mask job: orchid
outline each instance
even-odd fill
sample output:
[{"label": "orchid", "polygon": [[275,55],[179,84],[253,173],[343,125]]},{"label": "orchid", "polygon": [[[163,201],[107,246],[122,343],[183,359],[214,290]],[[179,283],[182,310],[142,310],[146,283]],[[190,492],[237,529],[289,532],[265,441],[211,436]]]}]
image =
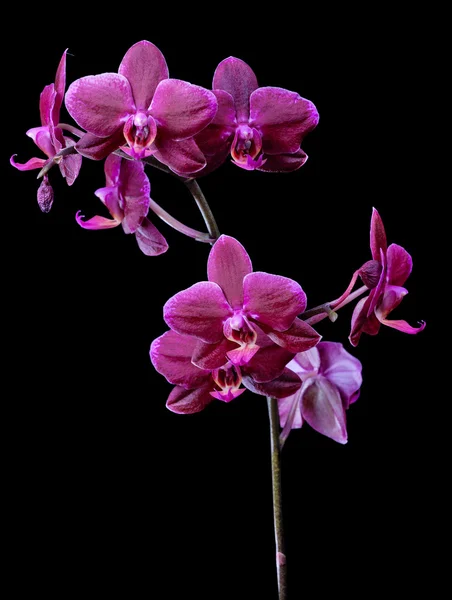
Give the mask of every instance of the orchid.
[{"label": "orchid", "polygon": [[409,253],[402,247],[393,243],[388,248],[384,225],[378,212],[374,207],[372,215],[370,234],[370,245],[373,259],[361,267],[359,273],[365,285],[371,289],[369,296],[361,299],[355,307],[352,317],[351,332],[349,338],[352,345],[357,347],[362,333],[377,335],[382,324],[409,334],[417,334],[425,328],[425,321],[417,327],[410,326],[405,320],[387,320],[388,315],[397,307],[408,292],[403,286],[412,271],[412,259]]},{"label": "orchid", "polygon": [[66,94],[66,106],[70,114],[80,126],[87,130],[87,136],[81,139],[77,146],[79,152],[92,158],[100,159],[122,146],[136,159],[152,155],[178,173],[191,173],[202,169],[207,162],[192,138],[211,122],[217,110],[217,102],[213,93],[199,86],[175,79],[170,79],[165,58],[158,48],[148,41],[141,41],[132,46],[126,53],[117,72],[84,77],[72,83]]},{"label": "orchid", "polygon": [[[224,356],[222,365],[214,368],[200,368],[194,364],[192,359],[197,350],[197,340],[190,336],[181,335],[170,330],[152,342],[150,353],[151,360],[156,370],[170,382],[176,386],[170,394],[166,405],[171,411],[182,414],[201,412],[214,398],[228,403],[242,394],[247,388],[256,393],[281,398],[295,393],[302,384],[298,376],[284,366],[293,356],[268,340],[265,345],[245,366],[239,367],[231,362]],[[281,364],[274,372],[273,362]],[[240,387],[243,382],[244,387]]]},{"label": "orchid", "polygon": [[114,228],[121,224],[126,234],[135,234],[138,245],[143,253],[150,256],[158,255],[164,253],[168,248],[166,240],[146,216],[149,210],[150,198],[150,182],[144,171],[144,167],[140,162],[127,160],[112,154],[105,160],[106,187],[98,189],[95,194],[108,209],[113,219],[109,219],[101,216],[95,216],[85,222],[79,210],[76,216],[77,223],[85,229],[97,230]]},{"label": "orchid", "polygon": [[357,401],[362,381],[361,371],[362,367],[360,361],[347,352],[340,343],[328,342],[321,342],[315,347],[308,351],[297,354],[287,367],[299,376],[303,383],[300,389],[294,394],[278,401],[280,420],[283,429],[280,438],[282,444],[286,440],[292,428],[300,428],[305,420],[314,429],[320,433],[342,444],[347,443],[346,417],[345,412],[353,402]]},{"label": "orchid", "polygon": [[[64,95],[66,83],[66,50],[63,54],[56,73],[55,82],[46,86],[41,93],[39,106],[40,112],[41,126],[29,129],[26,133],[50,160],[62,150],[75,144],[74,140],[63,135],[62,129],[58,127],[61,107]],[[59,164],[60,171],[70,187],[73,184],[79,173],[82,161],[82,156],[75,154],[60,157]],[[43,212],[49,212],[53,204],[54,194],[47,175],[45,175],[38,189],[37,197],[39,206]],[[33,158],[23,164],[15,161],[15,154],[10,159],[11,165],[21,171],[41,169],[49,162],[41,158]]]},{"label": "orchid", "polygon": [[303,138],[316,127],[318,120],[318,113],[313,103],[296,93],[277,87],[259,87],[255,74],[245,62],[232,56],[221,62],[216,69],[213,80],[213,91],[218,101],[218,112],[210,125],[196,137],[196,141],[206,156],[208,164],[202,174],[209,172],[224,161],[230,151],[234,164],[244,169],[280,172],[294,171],[302,166],[308,157],[300,147]]},{"label": "orchid", "polygon": [[215,243],[209,255],[207,269],[208,281],[198,283],[170,298],[164,306],[164,319],[169,327],[179,334],[195,336],[199,341],[192,360],[201,368],[208,360],[210,366],[224,364],[224,355],[236,366],[246,365],[260,348],[258,335],[265,334],[275,343],[290,352],[296,353],[310,349],[318,343],[320,336],[312,327],[296,317],[306,308],[306,296],[300,285],[291,279],[262,272],[252,272],[251,260],[243,246],[234,238],[222,235]]}]

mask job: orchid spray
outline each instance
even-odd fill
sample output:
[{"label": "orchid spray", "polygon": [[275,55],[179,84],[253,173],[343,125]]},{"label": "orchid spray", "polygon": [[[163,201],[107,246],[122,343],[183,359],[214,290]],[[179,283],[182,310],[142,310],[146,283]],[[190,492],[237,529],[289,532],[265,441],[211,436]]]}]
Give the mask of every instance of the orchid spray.
[{"label": "orchid spray", "polygon": [[[315,105],[295,92],[278,87],[260,87],[251,66],[232,56],[220,62],[213,76],[212,90],[171,77],[162,52],[149,41],[139,41],[127,50],[116,73],[91,74],[72,82],[66,90],[66,50],[58,66],[54,82],[44,87],[39,103],[41,124],[26,132],[45,156],[20,162],[14,154],[10,165],[22,171],[39,170],[38,205],[43,212],[50,212],[55,197],[51,181],[59,171],[69,186],[75,182],[86,160],[103,161],[105,186],[92,191],[97,198],[89,215],[77,211],[73,222],[87,230],[106,230],[121,226],[125,234],[133,234],[143,255],[156,257],[171,250],[157,223],[161,221],[184,235],[206,244],[206,277],[171,296],[163,306],[162,335],[149,341],[152,366],[169,381],[166,408],[177,414],[200,413],[213,402],[245,401],[249,392],[266,398],[270,422],[276,562],[279,600],[288,598],[283,526],[280,464],[282,448],[292,430],[309,427],[340,444],[347,443],[347,413],[359,397],[362,380],[362,364],[340,342],[323,340],[317,324],[327,318],[334,323],[341,308],[353,303],[349,341],[356,348],[363,334],[376,335],[383,324],[406,334],[417,334],[426,327],[423,322],[415,326],[389,316],[407,293],[405,283],[412,270],[412,258],[405,249],[394,243],[388,245],[383,221],[375,208],[370,221],[370,259],[354,271],[342,296],[310,308],[301,283],[282,275],[253,270],[251,257],[237,238],[221,233],[197,179],[218,169],[226,160],[247,171],[286,173],[302,168],[308,158],[302,147],[304,137],[314,131],[320,119]],[[206,231],[199,231],[178,220],[154,200],[149,174],[155,168],[180,181],[191,193],[204,220]],[[76,124],[61,121],[62,102]],[[240,217],[240,198],[231,200],[231,208]]]}]

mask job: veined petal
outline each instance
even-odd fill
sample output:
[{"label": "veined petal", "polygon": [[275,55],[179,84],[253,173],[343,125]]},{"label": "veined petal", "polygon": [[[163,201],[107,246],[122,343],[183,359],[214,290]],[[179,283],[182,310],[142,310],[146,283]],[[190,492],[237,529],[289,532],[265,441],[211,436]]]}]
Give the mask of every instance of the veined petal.
[{"label": "veined petal", "polygon": [[159,83],[163,80],[169,77],[168,67],[162,52],[153,44],[144,40],[133,45],[126,53],[119,67],[119,73],[128,79],[131,87],[136,108],[140,110],[146,110],[150,105],[156,89]]},{"label": "veined petal", "polygon": [[187,82],[175,79],[167,79],[160,82],[155,92],[150,108],[150,113],[158,122],[159,128],[163,129],[165,138],[176,140],[181,140],[189,138],[197,134],[209,124],[215,116],[217,109],[217,99],[212,92],[201,87]]},{"label": "veined petal", "polygon": [[17,169],[21,171],[25,171],[29,170],[40,169],[45,165],[46,160],[39,158],[32,158],[25,163],[19,163],[15,161],[16,153],[10,157],[10,164]]},{"label": "veined petal", "polygon": [[59,123],[60,117],[60,112],[65,92],[66,80],[66,60],[67,48],[63,53],[58,66],[56,74],[55,81],[54,85],[56,94],[52,112],[52,120],[55,126]]},{"label": "veined petal", "polygon": [[110,213],[117,222],[121,223],[123,219],[123,212],[120,206],[120,203],[117,186],[112,186],[98,189],[94,193],[102,202],[106,206]]},{"label": "veined petal", "polygon": [[290,370],[286,368],[280,376],[269,382],[256,382],[250,375],[244,374],[242,382],[245,387],[251,391],[258,394],[275,398],[282,398],[296,393],[301,386],[301,381],[299,377]]},{"label": "veined petal", "polygon": [[200,387],[207,384],[211,377],[210,370],[204,370],[192,364],[191,359],[197,341],[194,337],[183,336],[173,331],[168,331],[152,342],[150,350],[150,357],[153,365],[157,372],[163,375],[170,383],[188,388],[193,388]]},{"label": "veined petal", "polygon": [[387,244],[386,235],[383,223],[379,214],[377,210],[373,208],[371,220],[370,239],[370,246],[372,254],[373,259],[381,263],[381,256],[380,249],[382,250],[384,255],[386,255],[387,249]]},{"label": "veined petal", "polygon": [[104,171],[106,178],[106,186],[111,187],[116,186],[119,182],[121,167],[122,163],[124,159],[119,156],[111,154],[106,158],[104,165]]},{"label": "veined petal", "polygon": [[54,156],[56,152],[54,147],[53,140],[51,133],[48,127],[39,127],[30,129],[26,133],[26,135],[31,138],[44,154],[50,158]]},{"label": "veined petal", "polygon": [[193,138],[179,141],[174,141],[158,135],[154,143],[157,150],[154,155],[159,161],[166,165],[178,174],[185,175],[189,175],[199,172],[206,164],[206,160]]},{"label": "veined petal", "polygon": [[135,236],[140,249],[146,256],[156,256],[165,253],[168,249],[168,243],[164,237],[152,223],[149,219],[144,218],[135,232]]},{"label": "veined petal", "polygon": [[217,343],[223,338],[223,322],[232,315],[232,311],[220,287],[212,282],[200,282],[180,292],[168,300],[164,307],[164,319],[170,328],[181,334],[192,335],[208,343]]},{"label": "veined petal", "polygon": [[362,366],[359,360],[346,351],[341,343],[331,342],[321,342],[316,347],[319,353],[321,361],[321,365],[319,373],[328,379],[338,390],[341,396],[343,402],[344,408],[348,408],[349,404],[357,399],[356,393],[358,392],[362,384]]},{"label": "veined petal", "polygon": [[412,270],[412,259],[409,253],[405,249],[398,245],[393,243],[387,248],[387,280],[389,284],[396,286],[402,286],[408,278]]},{"label": "veined petal", "polygon": [[122,222],[124,229],[126,233],[134,233],[140,225],[143,219],[148,213],[150,201],[150,182],[145,172],[143,162],[123,160],[121,166],[119,184],[119,190],[124,202],[124,218]]},{"label": "veined petal", "polygon": [[213,80],[213,89],[218,89],[226,91],[232,96],[235,106],[238,122],[248,122],[250,111],[250,96],[258,87],[257,78],[249,65],[240,59],[233,57],[229,57],[221,62],[216,69]]},{"label": "veined petal", "polygon": [[127,79],[122,75],[114,73],[105,73],[98,75],[84,77],[73,82],[68,89],[65,100],[67,110],[77,124],[96,136],[103,137],[108,137],[116,133],[123,125],[128,115],[135,112],[135,107],[130,85]]},{"label": "veined petal", "polygon": [[236,126],[235,109],[233,100],[230,94],[222,90],[213,90],[213,94],[216,96],[218,105],[217,113],[211,123],[196,136],[196,142],[204,154],[211,156],[215,154],[224,147],[228,140],[232,141],[232,136],[235,130]]},{"label": "veined petal", "polygon": [[126,142],[124,136],[122,129],[118,129],[112,136],[106,137],[100,137],[87,132],[76,144],[75,146],[78,153],[90,159],[97,160],[101,160],[107,157]]},{"label": "veined petal", "polygon": [[289,431],[287,430],[301,428],[303,423],[300,406],[301,396],[300,389],[294,394],[278,400],[278,408],[280,421],[280,425],[283,429],[282,436],[287,439]]},{"label": "veined petal", "polygon": [[220,342],[211,344],[203,342],[202,340],[196,340],[196,345],[195,345],[192,357],[192,363],[198,367],[204,369],[212,370],[217,369],[225,365],[228,361],[227,353],[237,347],[237,344],[227,339],[223,338]]},{"label": "veined petal", "polygon": [[243,304],[243,280],[245,276],[252,272],[252,264],[250,258],[245,249],[235,238],[223,234],[215,243],[209,255],[207,267],[208,280],[217,283],[223,291],[231,307],[236,308],[241,308]]},{"label": "veined petal", "polygon": [[410,326],[406,321],[402,320],[392,320],[384,319],[380,322],[387,326],[408,334],[416,334],[424,330],[426,325],[425,321],[421,321],[419,326],[417,327]]},{"label": "veined petal", "polygon": [[211,387],[207,386],[198,389],[188,390],[177,385],[172,391],[167,400],[166,407],[173,412],[179,414],[193,414],[201,411],[214,400],[210,394]]},{"label": "veined petal", "polygon": [[299,149],[297,152],[290,154],[264,155],[265,162],[257,170],[268,172],[292,172],[302,167],[309,158],[303,150]]},{"label": "veined petal", "polygon": [[271,343],[265,347],[260,347],[257,352],[245,366],[247,373],[252,376],[256,382],[267,382],[276,378],[282,374],[286,366],[295,354],[273,343]]},{"label": "veined petal", "polygon": [[347,436],[345,410],[342,405],[342,401],[339,393],[335,386],[322,376],[308,378],[304,383],[301,392],[301,410],[302,416],[313,429],[339,443],[344,444],[347,442]]},{"label": "veined petal", "polygon": [[53,83],[46,86],[43,90],[40,95],[40,104],[39,102],[40,111],[41,125],[45,127],[53,127],[54,123],[52,119],[52,114],[54,107],[55,101],[57,94]]},{"label": "veined petal", "polygon": [[269,274],[264,272],[256,272],[246,275],[243,282],[244,298],[243,310],[252,318],[278,331],[285,331],[291,326],[296,316],[304,311],[306,306],[306,295],[299,284],[293,280],[282,276]]},{"label": "veined petal", "polygon": [[371,295],[360,299],[356,305],[353,311],[351,322],[351,331],[349,336],[349,340],[352,345],[356,347],[358,345],[364,325],[367,319],[368,309],[372,300]]},{"label": "veined petal", "polygon": [[317,110],[313,103],[296,93],[277,87],[262,87],[253,92],[250,99],[250,126],[258,127],[263,137],[263,154],[271,154],[294,153],[298,151],[302,140],[306,134],[316,127],[319,117]]},{"label": "veined petal", "polygon": [[321,362],[320,356],[318,348],[320,344],[317,344],[316,346],[306,351],[299,352],[288,365],[289,368],[298,374],[302,379],[308,375],[317,374],[319,370]]},{"label": "veined petal", "polygon": [[375,311],[377,318],[381,321],[385,319],[388,315],[393,310],[400,304],[406,294],[408,294],[408,290],[400,286],[386,285],[385,290],[383,294],[380,302],[378,306]]},{"label": "veined petal", "polygon": [[296,318],[290,328],[283,332],[275,331],[265,326],[261,326],[270,339],[275,343],[292,353],[304,352],[316,346],[321,339],[321,336],[307,323],[300,319]]},{"label": "veined petal", "polygon": [[84,215],[81,214],[81,210],[76,213],[76,221],[82,228],[90,230],[94,230],[109,229],[117,227],[121,223],[115,219],[110,219],[97,215],[86,221],[83,221]]},{"label": "veined petal", "polygon": [[[77,178],[81,168],[82,162],[82,156],[79,154],[66,155],[59,164],[60,170],[68,185],[71,186]],[[75,145],[75,143],[71,138],[64,137],[65,145],[64,147],[67,147]]]}]

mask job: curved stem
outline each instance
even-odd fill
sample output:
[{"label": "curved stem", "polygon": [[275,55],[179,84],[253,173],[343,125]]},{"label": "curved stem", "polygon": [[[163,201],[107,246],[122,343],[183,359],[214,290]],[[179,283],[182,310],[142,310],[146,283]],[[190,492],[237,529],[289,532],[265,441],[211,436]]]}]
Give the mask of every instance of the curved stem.
[{"label": "curved stem", "polygon": [[284,538],[282,512],[281,468],[280,461],[279,426],[279,417],[277,400],[269,397],[267,399],[270,425],[271,443],[271,461],[272,477],[274,522],[276,553],[276,561],[278,588],[278,596],[279,600],[286,600],[287,596],[287,585],[286,581],[287,577],[286,558],[284,551]]},{"label": "curved stem", "polygon": [[[327,303],[306,311],[298,317],[310,325],[313,325],[319,322],[328,316],[333,322],[337,317],[336,311],[342,308],[370,289],[365,286],[363,286],[350,294],[340,304],[336,304],[336,300],[331,303]],[[335,304],[335,311],[332,311],[331,306]],[[331,319],[331,314],[336,316]]]},{"label": "curved stem", "polygon": [[38,174],[36,179],[39,179],[46,175],[49,170],[55,165],[60,163],[64,156],[71,154],[75,154],[77,152],[74,146],[69,146],[64,148],[57,153],[51,158],[47,160],[45,164]]},{"label": "curved stem", "polygon": [[63,130],[65,130],[80,138],[84,135],[85,135],[85,132],[71,125],[64,123],[58,123],[57,127]]},{"label": "curved stem", "polygon": [[154,201],[150,198],[150,209],[161,219],[166,223],[178,231],[188,236],[193,238],[198,241],[206,243],[214,243],[215,239],[211,238],[207,233],[200,232],[185,225],[173,217],[159,205]]},{"label": "curved stem", "polygon": [[195,179],[188,179],[183,181],[194,198],[201,213],[209,233],[212,238],[217,239],[220,237],[220,232],[212,212],[202,191],[198,183]]}]

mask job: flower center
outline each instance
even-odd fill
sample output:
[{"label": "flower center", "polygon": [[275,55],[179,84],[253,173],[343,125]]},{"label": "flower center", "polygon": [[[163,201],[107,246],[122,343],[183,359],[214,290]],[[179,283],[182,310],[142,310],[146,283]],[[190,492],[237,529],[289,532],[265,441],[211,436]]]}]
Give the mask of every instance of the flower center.
[{"label": "flower center", "polygon": [[236,130],[235,136],[232,144],[231,151],[232,158],[239,163],[247,163],[249,155],[254,160],[262,149],[262,139],[260,134],[257,130],[246,125],[239,125]]},{"label": "flower center", "polygon": [[150,147],[154,141],[157,133],[157,126],[155,120],[149,115],[143,111],[138,111],[135,115],[131,115],[126,122],[124,126],[124,135],[130,147],[135,158],[142,158],[151,154],[152,154]]},{"label": "flower center", "polygon": [[225,322],[223,329],[225,337],[231,341],[239,344],[239,348],[232,350],[227,353],[228,358],[233,364],[238,366],[247,364],[258,350],[260,346],[256,345],[257,333],[247,318],[242,312],[238,311]]},{"label": "flower center", "polygon": [[219,387],[209,394],[214,397],[225,402],[229,402],[243,393],[245,389],[239,389],[242,381],[242,375],[239,367],[229,362],[212,372],[212,377],[216,386]]}]

